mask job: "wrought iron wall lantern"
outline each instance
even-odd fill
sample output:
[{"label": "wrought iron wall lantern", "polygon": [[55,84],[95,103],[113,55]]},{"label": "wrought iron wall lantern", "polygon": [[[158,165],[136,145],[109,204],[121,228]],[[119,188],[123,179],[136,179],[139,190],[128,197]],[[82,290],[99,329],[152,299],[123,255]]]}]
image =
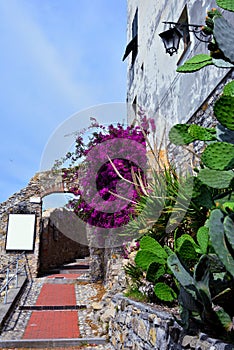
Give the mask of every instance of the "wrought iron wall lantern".
[{"label": "wrought iron wall lantern", "polygon": [[191,24],[175,22],[164,22],[162,23],[167,24],[171,27],[169,29],[159,34],[164,44],[165,49],[167,54],[168,52],[171,56],[178,51],[180,40],[185,35],[185,31],[190,32],[192,32],[198,40],[204,42],[208,43],[212,40],[212,35],[206,35],[202,30],[202,25]]}]

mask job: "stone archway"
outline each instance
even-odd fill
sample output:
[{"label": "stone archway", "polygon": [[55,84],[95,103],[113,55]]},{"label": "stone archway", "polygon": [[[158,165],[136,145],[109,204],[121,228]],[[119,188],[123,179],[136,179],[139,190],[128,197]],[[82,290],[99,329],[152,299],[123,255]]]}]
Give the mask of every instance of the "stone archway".
[{"label": "stone archway", "polygon": [[60,232],[58,226],[57,228],[53,222],[51,225],[50,215],[48,215],[43,218],[42,207],[42,199],[49,194],[69,192],[67,185],[63,180],[61,173],[53,171],[44,171],[35,174],[26,187],[9,197],[8,200],[0,204],[0,255],[12,255],[16,252],[8,253],[5,250],[5,242],[7,230],[8,214],[22,212],[22,207],[25,213],[36,213],[35,246],[34,251],[27,253],[29,263],[31,268],[31,272],[33,276],[37,276],[40,272],[70,259],[74,258],[76,254],[80,257],[89,255],[88,247],[75,242],[63,232]]}]

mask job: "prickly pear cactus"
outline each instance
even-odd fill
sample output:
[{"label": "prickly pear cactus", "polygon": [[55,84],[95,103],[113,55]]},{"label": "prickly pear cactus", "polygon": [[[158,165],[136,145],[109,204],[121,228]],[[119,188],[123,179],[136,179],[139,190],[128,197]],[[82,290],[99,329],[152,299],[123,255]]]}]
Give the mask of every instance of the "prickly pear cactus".
[{"label": "prickly pear cactus", "polygon": [[169,136],[170,142],[174,143],[176,145],[183,145],[191,143],[191,142],[195,141],[195,138],[187,132],[190,126],[189,124],[176,124],[171,128],[169,132]]},{"label": "prickly pear cactus", "polygon": [[157,280],[166,273],[166,266],[162,264],[156,263],[158,262],[152,262],[148,267],[146,275],[146,279],[151,282],[156,283]]},{"label": "prickly pear cactus", "polygon": [[232,170],[226,171],[214,170],[206,168],[200,170],[198,175],[198,179],[203,183],[208,186],[212,188],[221,189],[229,188],[231,182],[234,178],[234,174]]},{"label": "prickly pear cactus", "polygon": [[207,146],[201,157],[201,161],[209,168],[215,170],[229,170],[233,168],[234,166],[234,145],[231,144],[226,142],[215,142]]},{"label": "prickly pear cactus", "polygon": [[171,287],[166,284],[162,282],[159,282],[155,285],[154,290],[154,291],[156,295],[159,299],[167,302],[171,302],[175,300],[177,298],[177,294],[175,292]]},{"label": "prickly pear cactus", "polygon": [[140,248],[145,251],[149,251],[153,253],[159,257],[159,258],[163,259],[167,259],[167,255],[168,256],[164,249],[156,240],[151,237],[147,236],[144,236],[140,241]]},{"label": "prickly pear cactus", "polygon": [[[137,266],[142,268],[145,272],[146,271],[150,268],[149,273],[151,273],[152,269],[153,266],[160,265],[165,265],[168,256],[167,254],[163,248],[156,240],[151,237],[147,236],[144,236],[140,241],[140,248],[141,248],[137,253],[135,257],[135,262]],[[155,263],[155,265],[152,265],[150,269],[151,263]]]},{"label": "prickly pear cactus", "polygon": [[201,226],[198,231],[196,236],[197,240],[198,243],[203,254],[207,254],[209,242],[209,231],[208,227],[204,226]]},{"label": "prickly pear cactus", "polygon": [[197,140],[206,141],[211,141],[216,140],[216,130],[212,128],[207,128],[194,124],[192,124],[188,129],[188,133]]},{"label": "prickly pear cactus", "polygon": [[227,128],[231,130],[234,130],[234,97],[232,96],[222,95],[215,103],[214,108],[214,112],[215,116],[220,123]]},{"label": "prickly pear cactus", "polygon": [[228,96],[234,97],[234,81],[232,81],[227,84],[225,86],[223,90],[223,95]]},{"label": "prickly pear cactus", "polygon": [[233,0],[216,0],[218,6],[226,10],[234,12],[234,4]]},{"label": "prickly pear cactus", "polygon": [[163,264],[166,262],[161,258],[157,256],[157,255],[150,251],[146,250],[139,250],[136,255],[135,260],[135,262],[137,266],[142,268],[145,272],[146,271],[151,263],[155,262],[159,264]]},{"label": "prickly pear cactus", "polygon": [[183,65],[177,68],[177,72],[186,73],[193,72],[197,71],[206,66],[211,65],[213,64],[212,59],[213,58],[206,54],[199,54],[186,61]]},{"label": "prickly pear cactus", "polygon": [[188,144],[196,140],[207,141],[211,141],[216,140],[216,130],[213,128],[206,128],[198,125],[192,124],[176,124],[170,129],[169,134],[169,138],[171,142],[177,145],[183,145]]}]

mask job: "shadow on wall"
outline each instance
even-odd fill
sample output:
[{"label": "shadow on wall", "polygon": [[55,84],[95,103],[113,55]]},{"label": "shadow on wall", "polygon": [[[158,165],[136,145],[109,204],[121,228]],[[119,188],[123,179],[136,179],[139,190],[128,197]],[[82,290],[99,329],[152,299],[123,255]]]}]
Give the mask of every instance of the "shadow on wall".
[{"label": "shadow on wall", "polygon": [[39,273],[42,274],[47,272],[48,270],[56,268],[66,263],[72,262],[76,259],[83,258],[89,256],[89,250],[85,226],[77,222],[77,218],[74,213],[64,208],[58,208],[56,209],[51,209],[44,211],[41,223],[39,262]]}]

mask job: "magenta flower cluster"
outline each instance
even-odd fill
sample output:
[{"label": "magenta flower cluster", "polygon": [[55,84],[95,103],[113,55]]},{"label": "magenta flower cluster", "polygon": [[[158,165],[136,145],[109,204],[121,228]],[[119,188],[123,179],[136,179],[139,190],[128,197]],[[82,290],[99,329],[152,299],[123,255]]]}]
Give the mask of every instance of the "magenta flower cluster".
[{"label": "magenta flower cluster", "polygon": [[[69,169],[65,169],[63,175],[64,180],[70,183],[74,181],[74,185],[69,190],[77,197],[69,202],[69,207],[84,221],[93,226],[109,229],[123,226],[129,222],[130,218],[134,216],[134,206],[138,199],[141,192],[141,188],[137,183],[137,179],[141,178],[145,183],[146,157],[146,142],[145,138],[146,128],[143,132],[139,126],[129,126],[125,127],[121,124],[105,126],[100,125],[95,121],[95,130],[89,138],[89,142],[85,143],[83,136],[79,135],[76,140],[75,151],[67,154],[66,158],[71,160],[71,165]],[[80,165],[76,166],[78,161],[80,161]]]}]

